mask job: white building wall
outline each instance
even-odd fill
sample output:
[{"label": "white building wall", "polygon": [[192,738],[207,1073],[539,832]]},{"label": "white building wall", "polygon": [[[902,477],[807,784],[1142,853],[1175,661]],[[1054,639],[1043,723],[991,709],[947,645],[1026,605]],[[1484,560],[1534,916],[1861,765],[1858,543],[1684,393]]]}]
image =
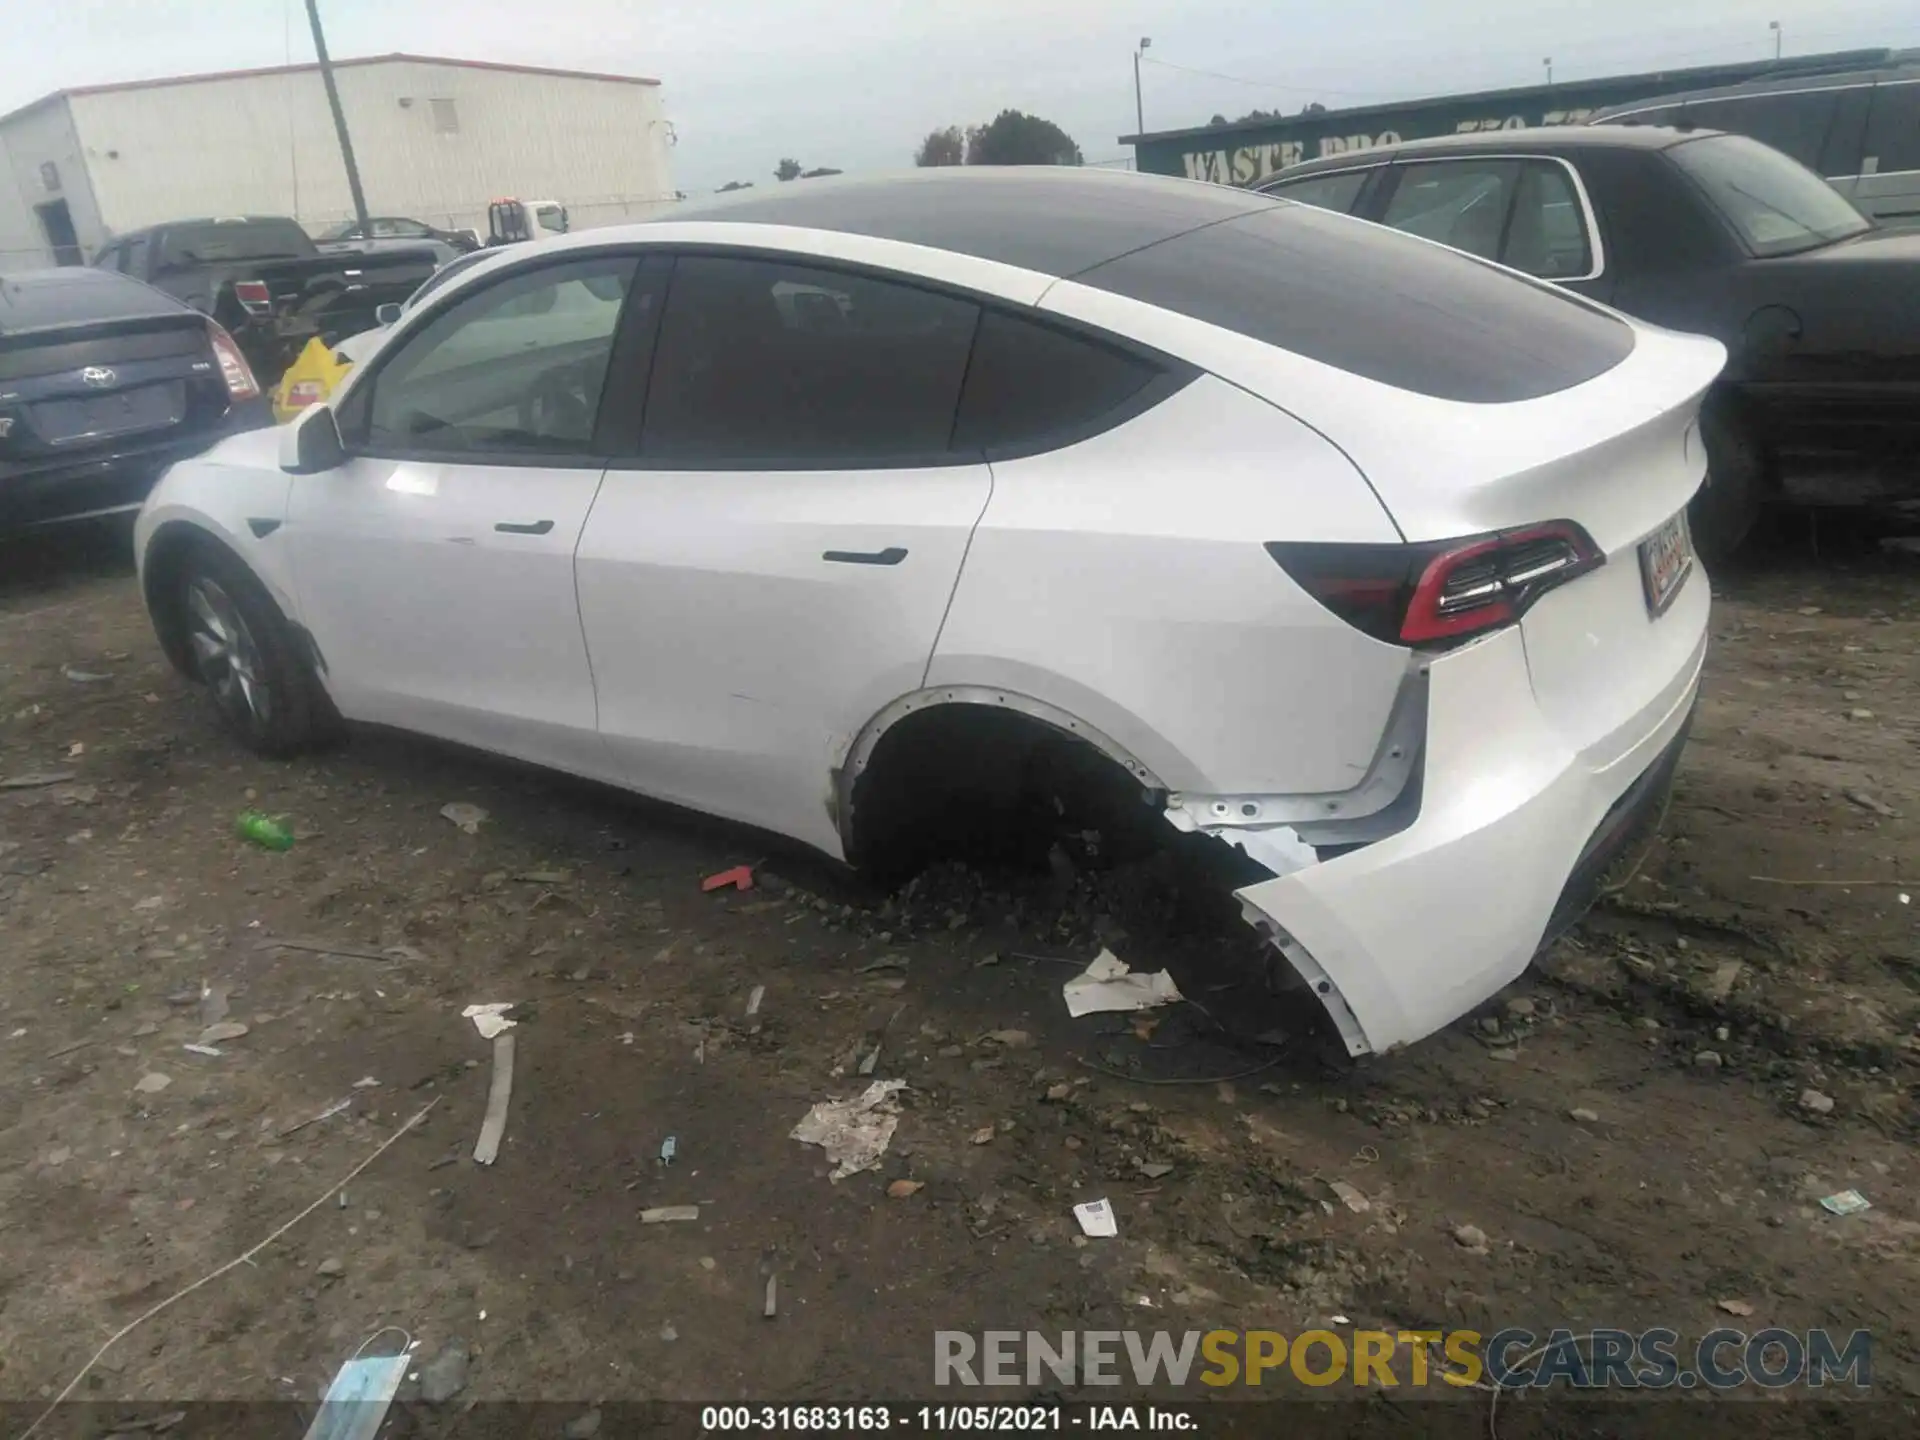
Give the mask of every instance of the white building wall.
[{"label": "white building wall", "polygon": [[[488,201],[500,195],[559,200],[568,206],[574,229],[640,217],[671,201],[670,136],[658,85],[401,59],[337,64],[336,75],[370,211],[485,232]],[[352,215],[351,198],[318,71],[297,69],[76,93],[69,101],[91,184],[81,241],[89,253],[110,235],[168,220],[206,215],[291,214],[313,231]],[[38,112],[30,111],[4,126],[10,150],[19,150],[14,131]],[[38,140],[26,147],[37,166]]]},{"label": "white building wall", "polygon": [[[83,252],[89,254],[101,231],[85,158],[66,100],[56,98],[15,114],[0,130],[0,159],[6,170],[0,177],[0,273],[53,265],[56,261],[36,208],[64,200]],[[53,186],[48,183],[47,165],[52,165]]]}]

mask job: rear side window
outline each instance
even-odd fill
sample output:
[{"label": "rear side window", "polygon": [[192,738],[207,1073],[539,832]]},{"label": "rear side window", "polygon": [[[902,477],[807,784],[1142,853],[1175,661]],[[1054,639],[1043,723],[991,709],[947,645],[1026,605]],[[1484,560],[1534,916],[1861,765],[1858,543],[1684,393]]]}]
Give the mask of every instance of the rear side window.
[{"label": "rear side window", "polygon": [[1353,170],[1331,174],[1311,176],[1292,182],[1284,182],[1266,187],[1266,192],[1283,198],[1345,214],[1350,213],[1372,170]]},{"label": "rear side window", "polygon": [[664,311],[645,412],[642,453],[649,458],[703,466],[782,467],[881,465],[947,451],[980,309],[970,302],[866,276],[758,259],[688,256],[677,261]]},{"label": "rear side window", "polygon": [[1520,166],[1515,160],[1442,160],[1402,167],[1382,220],[1386,225],[1488,259],[1496,259]]},{"label": "rear side window", "polygon": [[954,449],[988,451],[1038,447],[1055,438],[1063,444],[1119,409],[1162,373],[1158,367],[1139,357],[1049,326],[990,311],[983,314],[962,394],[953,440]]},{"label": "rear side window", "polygon": [[1574,387],[1613,368],[1631,352],[1634,332],[1620,320],[1558,291],[1511,275],[1454,251],[1308,206],[1285,205],[1187,233],[1081,272],[1076,281],[1176,312],[1381,383],[1439,398],[1484,403],[1521,401]]},{"label": "rear side window", "polygon": [[1840,95],[1838,90],[1824,89],[1771,94],[1760,94],[1691,102],[1682,108],[1683,123],[1695,128],[1720,130],[1751,137],[1810,167],[1819,165],[1824,145],[1835,118]]}]

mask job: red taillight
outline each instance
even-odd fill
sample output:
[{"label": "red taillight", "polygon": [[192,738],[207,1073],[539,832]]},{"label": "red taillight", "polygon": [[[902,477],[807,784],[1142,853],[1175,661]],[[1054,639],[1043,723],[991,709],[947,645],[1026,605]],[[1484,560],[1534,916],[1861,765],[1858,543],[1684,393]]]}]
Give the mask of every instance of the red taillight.
[{"label": "red taillight", "polygon": [[235,296],[250,313],[267,313],[271,308],[271,295],[266,282],[255,280],[234,281],[233,287]]},{"label": "red taillight", "polygon": [[237,402],[256,398],[262,392],[246,359],[236,343],[224,328],[214,322],[208,321],[210,343],[232,401]]},{"label": "red taillight", "polygon": [[1539,595],[1602,564],[1605,558],[1583,528],[1571,521],[1560,520],[1477,536],[1415,545],[1371,545],[1271,542],[1265,547],[1298,584],[1329,610],[1378,640],[1411,646],[1442,647],[1514,622]]}]

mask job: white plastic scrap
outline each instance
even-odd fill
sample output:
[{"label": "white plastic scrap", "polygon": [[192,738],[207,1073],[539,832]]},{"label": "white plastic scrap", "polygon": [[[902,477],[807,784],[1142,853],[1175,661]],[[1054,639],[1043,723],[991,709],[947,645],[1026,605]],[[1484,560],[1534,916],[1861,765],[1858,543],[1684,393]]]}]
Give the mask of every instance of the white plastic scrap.
[{"label": "white plastic scrap", "polygon": [[1104,948],[1084,972],[1064,983],[1063,992],[1070,1016],[1079,1017],[1090,1013],[1129,1012],[1156,1008],[1183,999],[1169,973],[1164,970],[1150,974],[1133,972],[1109,950]]},{"label": "white plastic scrap", "polygon": [[497,1002],[470,1005],[463,1010],[462,1017],[471,1019],[482,1038],[491,1040],[506,1030],[516,1027],[517,1021],[505,1018],[505,1012],[513,1008],[514,1002]]},{"label": "white plastic scrap", "polygon": [[818,1102],[791,1131],[791,1139],[822,1147],[836,1166],[830,1177],[835,1183],[850,1175],[877,1168],[890,1143],[898,1124],[899,1114],[895,1092],[907,1087],[904,1080],[875,1081],[859,1096],[849,1100]]},{"label": "white plastic scrap", "polygon": [[1117,1219],[1109,1202],[1105,1198],[1074,1205],[1073,1213],[1085,1235],[1094,1238],[1112,1238],[1118,1235]]},{"label": "white plastic scrap", "polygon": [[468,835],[477,835],[481,824],[489,818],[488,812],[482,807],[466,802],[450,802],[441,808],[440,814]]}]

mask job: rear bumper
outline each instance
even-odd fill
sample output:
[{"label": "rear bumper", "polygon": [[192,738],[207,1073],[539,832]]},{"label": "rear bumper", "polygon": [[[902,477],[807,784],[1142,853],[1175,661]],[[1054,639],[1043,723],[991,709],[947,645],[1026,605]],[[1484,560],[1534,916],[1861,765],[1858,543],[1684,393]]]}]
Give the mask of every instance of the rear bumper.
[{"label": "rear bumper", "polygon": [[264,395],[230,408],[219,424],[184,436],[170,436],[159,442],[133,440],[122,446],[96,449],[19,469],[0,466],[0,534],[136,510],[162,472],[174,462],[198,454],[225,436],[273,424],[270,402]]},{"label": "rear bumper", "polygon": [[1611,733],[1576,749],[1535,703],[1521,635],[1509,630],[1432,665],[1425,782],[1420,819],[1388,839],[1235,892],[1250,922],[1269,935],[1321,1000],[1353,1055],[1377,1053],[1421,1039],[1475,1008],[1521,974],[1543,944],[1576,920],[1595,896],[1601,875],[1658,819],[1690,724],[1706,642],[1703,610],[1700,634],[1686,659],[1645,705]]}]

